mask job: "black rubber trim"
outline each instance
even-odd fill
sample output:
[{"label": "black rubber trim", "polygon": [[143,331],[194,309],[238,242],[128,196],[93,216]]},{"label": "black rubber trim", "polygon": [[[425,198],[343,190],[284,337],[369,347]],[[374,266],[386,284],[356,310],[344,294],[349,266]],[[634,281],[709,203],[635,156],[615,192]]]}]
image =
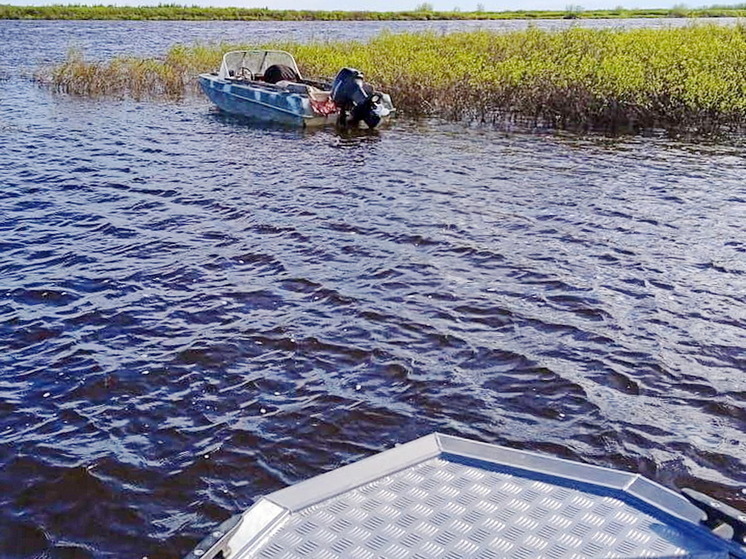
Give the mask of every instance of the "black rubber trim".
[{"label": "black rubber trim", "polygon": [[227,520],[221,524],[199,543],[184,559],[210,559],[222,557],[222,553],[225,545],[232,534],[238,527],[242,519],[242,514],[237,514]]},{"label": "black rubber trim", "polygon": [[707,495],[688,488],[684,488],[680,491],[688,500],[707,514],[707,519],[703,522],[709,529],[714,529],[723,524],[729,525],[733,530],[733,541],[742,546],[746,543],[746,513],[740,511]]}]

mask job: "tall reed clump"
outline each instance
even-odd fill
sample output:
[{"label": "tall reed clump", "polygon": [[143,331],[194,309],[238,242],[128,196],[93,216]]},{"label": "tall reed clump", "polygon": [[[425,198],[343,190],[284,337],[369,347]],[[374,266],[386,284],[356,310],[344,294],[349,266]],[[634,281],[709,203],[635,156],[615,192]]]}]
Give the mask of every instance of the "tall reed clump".
[{"label": "tall reed clump", "polygon": [[198,45],[187,47],[183,45],[175,45],[161,58],[144,58],[119,56],[107,61],[88,61],[79,50],[73,49],[69,50],[65,60],[58,65],[39,68],[34,74],[34,78],[38,83],[49,86],[59,91],[76,95],[95,97],[107,96],[122,97],[128,96],[138,99],[146,97],[164,97],[174,99],[180,99],[194,87],[196,76],[200,73],[214,70],[219,65],[224,52],[244,47],[217,44],[209,46]]},{"label": "tall reed clump", "polygon": [[746,125],[746,28],[704,25],[675,29],[597,30],[578,28],[555,32],[532,29],[504,34],[483,31],[442,35],[431,34],[381,35],[368,43],[279,45],[295,53],[310,74],[330,75],[343,64],[365,69],[368,79],[389,93],[404,113],[415,115],[434,114],[448,118],[496,122],[521,116],[557,128],[592,128],[609,130],[663,128],[695,129],[706,132]]},{"label": "tall reed clump", "polygon": [[[384,33],[367,42],[276,43],[252,48],[280,48],[294,53],[304,75],[332,78],[342,66],[354,66],[366,72],[366,79],[391,95],[400,112],[411,116],[434,115],[450,119],[495,122],[520,118],[559,128],[634,130],[654,128],[691,129],[707,132],[746,126],[746,27],[698,25],[675,29],[596,30],[577,28],[555,32],[535,29],[506,33],[482,31],[446,34],[426,33],[400,34]],[[181,95],[199,72],[216,70],[225,51],[244,47],[233,45],[174,46],[163,59],[146,61],[122,57],[106,63],[86,63],[77,55],[71,55],[62,66],[40,74],[40,78],[67,92],[82,94]]]}]

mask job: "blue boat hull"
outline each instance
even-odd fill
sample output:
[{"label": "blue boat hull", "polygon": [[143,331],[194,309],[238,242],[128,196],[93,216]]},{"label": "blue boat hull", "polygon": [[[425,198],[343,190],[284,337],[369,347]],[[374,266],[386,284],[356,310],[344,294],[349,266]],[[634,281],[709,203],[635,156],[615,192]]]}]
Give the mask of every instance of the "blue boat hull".
[{"label": "blue boat hull", "polygon": [[221,110],[229,113],[243,116],[254,120],[298,126],[316,126],[332,123],[336,120],[336,113],[326,116],[317,114],[313,112],[308,96],[300,94],[267,87],[256,86],[251,84],[239,84],[220,79],[216,75],[204,74],[199,77],[200,86],[208,98]]}]

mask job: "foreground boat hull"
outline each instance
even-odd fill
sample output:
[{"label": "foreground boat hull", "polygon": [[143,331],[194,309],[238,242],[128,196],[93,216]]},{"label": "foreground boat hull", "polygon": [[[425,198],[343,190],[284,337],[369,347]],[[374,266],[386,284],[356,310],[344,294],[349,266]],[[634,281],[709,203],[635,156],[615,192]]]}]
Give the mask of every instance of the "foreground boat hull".
[{"label": "foreground boat hull", "polygon": [[[419,559],[423,558],[566,559],[646,558],[651,559],[746,559],[743,543],[746,526],[738,518],[739,512],[723,516],[734,539],[705,521],[714,520],[683,496],[638,475],[439,434],[433,434],[262,497],[248,510],[217,527],[186,559],[233,559],[378,558]],[[703,498],[715,510],[724,511],[728,506]]]}]

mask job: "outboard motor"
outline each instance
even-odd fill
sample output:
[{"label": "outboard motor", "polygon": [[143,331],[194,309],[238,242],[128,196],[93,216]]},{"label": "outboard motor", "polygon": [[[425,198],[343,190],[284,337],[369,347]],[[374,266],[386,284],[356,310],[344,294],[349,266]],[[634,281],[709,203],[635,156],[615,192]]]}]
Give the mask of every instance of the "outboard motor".
[{"label": "outboard motor", "polygon": [[332,85],[331,98],[340,109],[338,122],[341,126],[356,125],[362,120],[371,129],[378,125],[381,119],[382,107],[380,106],[381,98],[380,94],[374,92],[369,85],[364,84],[362,72],[353,68],[343,68],[338,73]]}]

